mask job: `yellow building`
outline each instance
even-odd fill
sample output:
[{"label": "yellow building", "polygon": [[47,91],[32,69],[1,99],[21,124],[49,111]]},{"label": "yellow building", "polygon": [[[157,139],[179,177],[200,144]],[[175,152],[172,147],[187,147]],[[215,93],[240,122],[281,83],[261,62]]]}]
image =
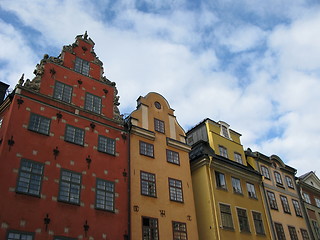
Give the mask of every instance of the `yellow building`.
[{"label": "yellow building", "polygon": [[311,239],[306,222],[306,215],[300,203],[299,195],[297,191],[295,180],[296,169],[293,168],[285,164],[278,156],[274,155],[269,157],[258,152],[252,152],[249,148],[246,152],[247,160],[256,170],[260,171],[263,176],[263,182],[265,193],[268,203],[268,210],[270,213],[270,221],[272,224],[272,230],[277,239],[281,240],[286,239],[300,239],[307,240]]},{"label": "yellow building", "polygon": [[154,93],[149,93],[144,97],[140,97],[137,101],[137,109],[129,116],[130,140],[130,199],[131,209],[130,213],[131,217],[131,240],[156,240],[160,239],[167,240],[171,239],[178,240],[198,240],[198,235],[190,170],[189,155],[190,148],[185,142],[185,132],[178,123],[174,114],[174,110],[170,108],[168,102],[160,94]]},{"label": "yellow building", "polygon": [[187,143],[193,147],[190,153],[190,160],[195,202],[199,236],[199,240],[256,239],[271,239],[269,224],[267,219],[264,205],[263,192],[261,185],[262,181],[261,174],[251,168],[247,164],[243,148],[240,141],[240,134],[230,129],[228,124],[224,122],[216,122],[206,118],[205,120],[187,132]]}]

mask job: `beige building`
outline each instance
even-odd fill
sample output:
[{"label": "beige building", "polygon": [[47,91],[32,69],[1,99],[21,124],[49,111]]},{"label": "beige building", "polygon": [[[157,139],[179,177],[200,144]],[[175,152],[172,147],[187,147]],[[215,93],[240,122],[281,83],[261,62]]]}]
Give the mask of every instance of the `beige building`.
[{"label": "beige building", "polygon": [[278,156],[274,155],[269,157],[258,152],[252,152],[249,148],[246,152],[247,160],[256,170],[260,171],[263,176],[263,182],[266,198],[268,202],[269,218],[272,223],[272,227],[274,238],[279,240],[290,239],[300,239],[306,240],[311,239],[308,230],[306,222],[306,216],[301,206],[296,184],[295,179],[296,169],[293,168],[285,164]]},{"label": "beige building", "polygon": [[178,123],[175,116],[166,99],[157,93],[149,93],[144,97],[140,97],[137,101],[137,109],[131,113],[128,122],[130,130],[130,175],[131,209],[130,213],[131,217],[131,240],[156,240],[160,239],[167,240],[171,239],[178,240],[198,240],[197,224],[195,211],[189,160],[188,154],[191,148],[185,143],[185,132]]}]

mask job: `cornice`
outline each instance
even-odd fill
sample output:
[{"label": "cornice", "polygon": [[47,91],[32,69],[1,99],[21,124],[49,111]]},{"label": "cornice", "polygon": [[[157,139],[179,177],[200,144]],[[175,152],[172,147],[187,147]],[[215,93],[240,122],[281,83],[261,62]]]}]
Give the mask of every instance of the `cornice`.
[{"label": "cornice", "polygon": [[170,138],[167,137],[167,145],[174,148],[187,152],[190,152],[191,148],[190,146],[185,143],[178,141],[174,139]]},{"label": "cornice", "polygon": [[146,129],[133,125],[131,127],[130,133],[153,141],[155,140],[155,133]]}]

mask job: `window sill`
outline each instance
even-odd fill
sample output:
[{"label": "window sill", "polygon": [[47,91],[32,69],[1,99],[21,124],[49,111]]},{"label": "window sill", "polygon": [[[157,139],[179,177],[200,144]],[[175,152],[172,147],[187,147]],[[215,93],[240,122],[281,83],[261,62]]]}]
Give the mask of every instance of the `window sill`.
[{"label": "window sill", "polygon": [[39,195],[29,193],[16,190],[16,192],[15,190],[16,194],[28,196],[35,197],[40,199],[41,197],[40,193]]}]

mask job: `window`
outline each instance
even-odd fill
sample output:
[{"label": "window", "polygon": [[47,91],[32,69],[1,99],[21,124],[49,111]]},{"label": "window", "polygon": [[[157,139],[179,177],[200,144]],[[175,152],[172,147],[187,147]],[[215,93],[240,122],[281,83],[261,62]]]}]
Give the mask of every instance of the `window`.
[{"label": "window", "polygon": [[140,154],[143,155],[151,157],[154,157],[154,146],[151,144],[144,142],[140,141]]},{"label": "window", "polygon": [[16,191],[20,193],[24,193],[36,196],[40,196],[40,192],[41,188],[44,166],[42,163],[35,162],[30,160],[22,159],[20,165],[19,174],[18,178]]},{"label": "window", "polygon": [[315,199],[316,205],[319,209],[320,207],[320,199],[316,198]]},{"label": "window", "polygon": [[261,213],[257,212],[254,212],[253,210],[252,214],[254,222],[255,229],[257,234],[263,235],[265,234],[262,218]]},{"label": "window", "polygon": [[117,142],[113,139],[99,135],[98,138],[98,151],[106,153],[113,155],[115,155],[115,142]]},{"label": "window", "polygon": [[65,141],[73,143],[80,145],[83,145],[84,143],[84,130],[70,125],[68,125],[66,126],[65,137]]},{"label": "window", "polygon": [[294,199],[292,199],[292,202],[295,210],[296,216],[301,216],[302,218],[302,212],[298,201]]},{"label": "window", "polygon": [[312,225],[314,229],[316,239],[320,239],[320,231],[319,226],[317,222],[318,221],[312,220],[311,223],[312,221]]},{"label": "window", "polygon": [[159,239],[158,232],[158,219],[154,218],[142,217],[142,230],[143,240],[157,240]]},{"label": "window", "polygon": [[162,121],[158,119],[155,118],[154,121],[154,127],[155,131],[162,133],[165,133],[165,126],[164,121]]},{"label": "window", "polygon": [[187,234],[186,223],[176,222],[172,222],[173,230],[173,239],[176,240],[187,240],[188,238],[187,239]]},{"label": "window", "polygon": [[145,172],[141,171],[140,173],[141,187],[141,194],[144,195],[154,197],[156,197],[156,181],[155,174]]},{"label": "window", "polygon": [[55,86],[54,93],[53,97],[62,101],[69,103],[71,103],[72,94],[72,90],[73,90],[72,86],[70,86],[61,82],[56,81]]},{"label": "window", "polygon": [[85,109],[90,111],[96,113],[100,114],[101,112],[101,108],[102,102],[100,97],[93,95],[89,93],[86,93],[85,101],[85,105],[84,107]]},{"label": "window", "polygon": [[167,161],[171,163],[173,163],[179,165],[180,163],[179,157],[179,153],[174,151],[169,150],[167,149],[166,153],[167,157]]},{"label": "window", "polygon": [[182,182],[179,180],[169,178],[169,184],[170,200],[172,201],[183,202]]},{"label": "window", "polygon": [[75,67],[74,69],[75,71],[87,76],[89,75],[90,65],[91,64],[87,61],[80,58],[76,57],[75,62]]},{"label": "window", "polygon": [[262,174],[266,179],[270,179],[269,169],[267,167],[263,166],[261,166],[261,170]]},{"label": "window", "polygon": [[248,196],[251,198],[255,198],[256,200],[257,196],[255,190],[254,184],[250,183],[245,184],[247,185]]},{"label": "window", "polygon": [[95,206],[98,210],[99,209],[110,211],[114,211],[114,200],[115,194],[114,183],[112,182],[100,179],[97,179],[96,182],[96,201]]},{"label": "window", "polygon": [[280,198],[282,203],[283,211],[286,213],[291,213],[288,201],[286,196],[284,196],[280,195]]},{"label": "window", "polygon": [[291,226],[288,226],[288,228],[291,240],[298,240],[297,232],[296,231],[295,227]]},{"label": "window", "polygon": [[304,200],[308,203],[311,204],[311,200],[310,199],[309,194],[308,194],[304,192],[303,195]]},{"label": "window", "polygon": [[227,149],[225,147],[221,146],[219,146],[219,151],[221,156],[228,158]]},{"label": "window", "polygon": [[240,154],[236,152],[235,151],[234,156],[235,161],[241,164],[243,164],[242,158],[241,154]]},{"label": "window", "polygon": [[28,128],[29,130],[37,132],[42,134],[49,135],[50,125],[50,119],[37,114],[31,113]]},{"label": "window", "polygon": [[300,229],[302,237],[303,240],[309,240],[310,239],[308,234],[307,230],[303,229]]},{"label": "window", "polygon": [[32,233],[23,232],[11,230],[7,232],[7,238],[5,239],[10,240],[33,240],[34,238],[34,234]]},{"label": "window", "polygon": [[226,189],[227,185],[226,187],[225,175],[224,174],[219,172],[215,172],[216,179],[216,183],[218,188]]},{"label": "window", "polygon": [[61,236],[54,236],[54,240],[76,240],[76,238],[73,238]]},{"label": "window", "polygon": [[275,194],[273,192],[267,191],[267,194],[269,202],[270,208],[276,210],[278,209],[277,204],[276,197],[275,199]]},{"label": "window", "polygon": [[68,170],[63,170],[62,168],[61,172],[58,201],[61,201],[76,204],[80,204],[80,199],[81,179],[81,174],[73,172]]},{"label": "window", "polygon": [[231,138],[229,136],[229,132],[228,128],[224,125],[221,125],[221,135],[227,138]]},{"label": "window", "polygon": [[232,180],[233,192],[236,193],[242,194],[242,191],[240,179],[238,179],[233,177],[231,178]]},{"label": "window", "polygon": [[0,129],[2,126],[3,122],[3,118],[0,118]]},{"label": "window", "polygon": [[276,234],[278,239],[279,240],[284,240],[286,239],[284,231],[282,224],[278,223],[275,223]]},{"label": "window", "polygon": [[277,184],[282,185],[283,185],[282,180],[280,173],[275,171],[274,173],[275,179]]},{"label": "window", "polygon": [[237,208],[238,219],[240,228],[241,233],[242,232],[250,232],[249,221],[248,223],[247,211],[244,209]]},{"label": "window", "polygon": [[231,209],[229,205],[222,204],[220,203],[221,220],[223,228],[230,229],[234,229],[233,224],[232,218]]},{"label": "window", "polygon": [[288,187],[294,189],[293,181],[292,181],[291,177],[287,176],[285,176],[286,182]]}]

